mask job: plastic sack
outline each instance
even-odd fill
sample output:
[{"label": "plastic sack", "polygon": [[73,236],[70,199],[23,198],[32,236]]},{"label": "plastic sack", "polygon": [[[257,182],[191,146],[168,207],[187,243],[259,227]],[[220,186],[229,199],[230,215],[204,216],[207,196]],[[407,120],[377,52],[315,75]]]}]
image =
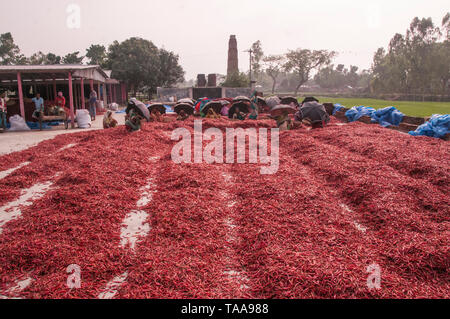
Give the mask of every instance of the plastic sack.
[{"label": "plastic sack", "polygon": [[443,138],[446,134],[450,133],[450,114],[442,115],[436,115],[438,114],[432,116],[430,120],[424,124],[418,127],[416,131],[409,132],[410,135],[415,136],[425,136],[437,138]]},{"label": "plastic sack", "polygon": [[28,131],[32,130],[28,127],[24,119],[19,115],[15,115],[9,118],[10,125],[10,127],[9,131]]},{"label": "plastic sack", "polygon": [[76,120],[78,124],[78,127],[83,129],[90,128],[92,123],[91,121],[91,117],[88,110],[83,109],[81,110],[77,110],[76,113]]},{"label": "plastic sack", "polygon": [[119,105],[116,103],[112,103],[109,105],[109,109],[113,111],[118,111],[119,109]]}]

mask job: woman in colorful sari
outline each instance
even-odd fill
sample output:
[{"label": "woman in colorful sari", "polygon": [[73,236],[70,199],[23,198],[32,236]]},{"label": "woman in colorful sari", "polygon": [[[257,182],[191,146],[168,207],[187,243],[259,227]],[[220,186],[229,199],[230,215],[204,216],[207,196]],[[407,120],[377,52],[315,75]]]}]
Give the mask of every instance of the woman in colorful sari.
[{"label": "woman in colorful sari", "polygon": [[118,124],[118,123],[112,116],[112,111],[108,110],[104,117],[103,121],[103,125],[104,129],[113,128],[115,128]]}]

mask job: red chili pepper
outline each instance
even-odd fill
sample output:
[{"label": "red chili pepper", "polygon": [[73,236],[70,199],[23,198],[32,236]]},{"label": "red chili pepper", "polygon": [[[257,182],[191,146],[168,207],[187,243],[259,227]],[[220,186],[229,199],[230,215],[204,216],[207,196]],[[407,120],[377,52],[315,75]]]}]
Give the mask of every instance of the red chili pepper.
[{"label": "red chili pepper", "polygon": [[[10,297],[41,298],[97,298],[110,280],[126,272],[129,276],[118,291],[118,298],[449,298],[448,280],[449,164],[449,143],[440,140],[412,137],[373,125],[358,123],[339,126],[334,118],[328,126],[319,130],[300,129],[281,133],[280,139],[280,169],[276,175],[261,175],[259,165],[239,164],[211,164],[177,165],[172,162],[170,132],[185,125],[192,133],[194,121],[144,124],[142,131],[129,134],[121,127],[109,130],[62,135],[27,150],[0,157],[0,170],[10,169],[26,161],[31,162],[0,181],[0,207],[19,198],[22,189],[47,181],[53,181],[53,188],[31,206],[21,208],[22,216],[4,225],[0,240],[0,295],[4,294],[21,278],[30,277],[34,280],[30,286]],[[152,200],[143,208],[149,215],[150,233],[139,241],[134,252],[120,247],[122,221],[130,211],[136,210],[142,187],[147,185],[149,178],[153,178]],[[203,128],[276,127],[272,120],[235,122],[221,120],[203,120]],[[368,290],[366,268],[375,262],[381,269],[381,290]],[[66,268],[72,264],[81,266],[82,289],[68,289]],[[77,145],[58,153],[61,148],[70,144]]]}]

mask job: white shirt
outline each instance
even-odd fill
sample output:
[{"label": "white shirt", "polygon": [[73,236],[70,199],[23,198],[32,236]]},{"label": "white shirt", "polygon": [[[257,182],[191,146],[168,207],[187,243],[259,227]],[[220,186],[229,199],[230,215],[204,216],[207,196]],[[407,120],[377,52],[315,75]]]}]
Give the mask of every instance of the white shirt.
[{"label": "white shirt", "polygon": [[6,112],[6,100],[4,98],[0,98],[0,110],[4,112]]}]

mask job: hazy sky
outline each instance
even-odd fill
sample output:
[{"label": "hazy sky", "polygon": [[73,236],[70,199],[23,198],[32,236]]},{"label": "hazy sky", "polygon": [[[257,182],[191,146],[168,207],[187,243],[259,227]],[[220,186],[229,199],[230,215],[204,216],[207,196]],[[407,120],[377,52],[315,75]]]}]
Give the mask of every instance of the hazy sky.
[{"label": "hazy sky", "polygon": [[[52,52],[61,55],[75,51],[84,52],[92,44],[108,45],[115,40],[121,41],[133,36],[143,37],[180,55],[181,63],[186,72],[186,79],[194,78],[199,73],[226,73],[227,51],[229,35],[237,35],[240,57],[239,66],[242,71],[249,69],[248,53],[243,52],[256,40],[261,40],[265,54],[279,54],[291,49],[302,48],[335,50],[340,53],[335,63],[353,64],[363,68],[370,67],[373,55],[378,47],[385,46],[396,32],[404,33],[414,16],[432,17],[435,22],[440,24],[445,13],[450,11],[450,0],[358,0],[153,0],[41,0],[37,1],[23,0],[1,1],[0,33],[11,32],[23,53],[28,56],[37,51]],[[80,9],[80,28],[69,28],[67,21],[74,11],[67,13],[69,4],[77,4]]]}]

